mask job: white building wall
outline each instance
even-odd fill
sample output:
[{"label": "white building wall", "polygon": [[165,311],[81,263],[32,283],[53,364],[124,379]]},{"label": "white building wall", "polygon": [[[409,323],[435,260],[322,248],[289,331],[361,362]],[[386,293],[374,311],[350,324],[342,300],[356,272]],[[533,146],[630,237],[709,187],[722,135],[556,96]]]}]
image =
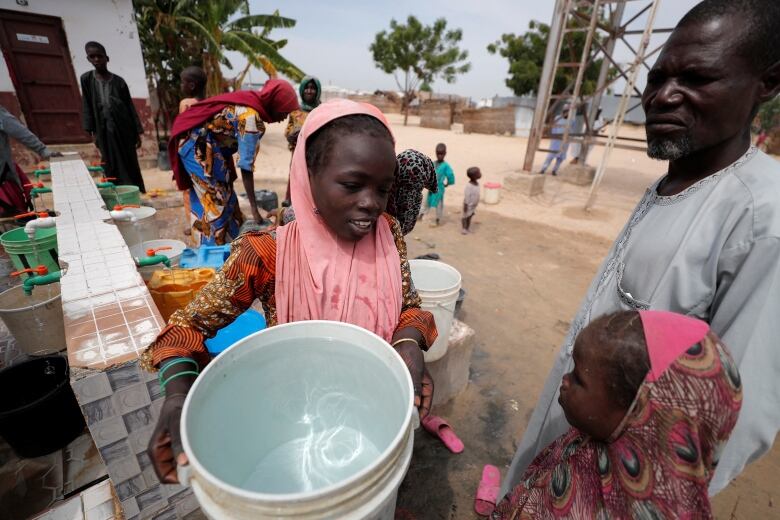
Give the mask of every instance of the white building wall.
[{"label": "white building wall", "polygon": [[[41,14],[58,17],[62,19],[77,83],[80,75],[92,69],[85,55],[84,46],[87,41],[97,41],[105,46],[110,59],[109,69],[127,81],[132,98],[148,98],[149,94],[147,86],[141,48],[133,15],[132,0],[27,0],[28,6],[19,6],[15,0],[0,0],[0,8],[32,14]],[[0,91],[14,91],[10,76],[4,60],[0,60]]]},{"label": "white building wall", "polygon": [[[4,59],[0,59],[0,92],[12,92],[15,90],[11,81],[10,74]],[[0,0],[5,1],[7,0]]]}]

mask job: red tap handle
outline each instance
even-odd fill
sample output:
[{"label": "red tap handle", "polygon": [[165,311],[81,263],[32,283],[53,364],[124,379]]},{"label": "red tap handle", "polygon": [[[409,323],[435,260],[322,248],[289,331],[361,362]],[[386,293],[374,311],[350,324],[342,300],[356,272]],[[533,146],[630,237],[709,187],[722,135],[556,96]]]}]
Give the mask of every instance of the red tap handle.
[{"label": "red tap handle", "polygon": [[38,265],[38,266],[34,268],[30,268],[14,272],[11,273],[11,276],[18,276],[25,273],[35,273],[42,276],[48,274],[48,270],[46,266],[42,265]]},{"label": "red tap handle", "polygon": [[45,187],[43,186],[45,185],[41,182],[36,182],[38,183],[32,183],[24,184],[24,187],[41,188]]},{"label": "red tap handle", "polygon": [[33,216],[35,216],[39,218],[44,218],[49,217],[49,213],[47,212],[26,212],[28,213],[19,214],[14,217],[14,218],[18,219],[19,218],[23,218]]},{"label": "red tap handle", "polygon": [[117,180],[117,178],[113,177],[101,177],[99,182],[104,183],[110,181]]},{"label": "red tap handle", "polygon": [[102,166],[106,163],[96,160],[90,163],[91,166]]},{"label": "red tap handle", "polygon": [[113,207],[113,210],[118,211],[122,210],[126,208],[140,208],[140,205],[128,204],[124,205],[118,204]]},{"label": "red tap handle", "polygon": [[146,255],[149,257],[153,256],[159,251],[166,250],[170,250],[173,248],[169,246],[162,246],[164,247],[155,248],[151,248],[146,250]]}]

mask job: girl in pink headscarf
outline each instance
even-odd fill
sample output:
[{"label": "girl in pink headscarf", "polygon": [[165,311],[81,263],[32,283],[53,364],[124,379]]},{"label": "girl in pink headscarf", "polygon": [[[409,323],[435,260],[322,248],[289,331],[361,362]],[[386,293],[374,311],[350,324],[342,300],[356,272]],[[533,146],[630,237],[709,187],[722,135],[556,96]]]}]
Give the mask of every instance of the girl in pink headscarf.
[{"label": "girl in pink headscarf", "polygon": [[542,451],[528,468],[520,483],[504,499],[493,514],[494,519],[554,519],[635,518],[639,519],[712,518],[707,490],[720,454],[736,422],[742,400],[740,376],[729,352],[704,322],[673,313],[654,311],[625,311],[601,317],[590,324],[577,338],[574,349],[575,368],[562,379],[560,403],[572,428]]},{"label": "girl in pink headscarf", "polygon": [[189,306],[176,312],[142,359],[147,367],[159,368],[164,378],[166,398],[149,445],[149,454],[161,482],[176,482],[176,463],[182,463],[179,423],[184,399],[200,369],[211,359],[203,341],[233,321],[258,298],[263,305],[268,325],[308,320],[332,320],[355,324],[373,332],[390,342],[405,360],[411,374],[421,419],[428,415],[434,386],[424,366],[423,353],[438,336],[432,314],[419,308],[421,302],[413,286],[401,228],[397,220],[385,212],[397,169],[393,138],[383,114],[373,106],[345,100],[333,100],[312,110],[301,131],[291,164],[291,196],[297,219],[272,231],[246,233],[232,243],[232,252],[222,269]]}]

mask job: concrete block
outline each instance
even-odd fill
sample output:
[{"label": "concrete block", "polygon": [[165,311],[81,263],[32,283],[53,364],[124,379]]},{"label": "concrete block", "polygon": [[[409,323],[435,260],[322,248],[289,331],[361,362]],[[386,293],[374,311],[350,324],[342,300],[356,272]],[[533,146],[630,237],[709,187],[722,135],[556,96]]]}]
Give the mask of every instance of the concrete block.
[{"label": "concrete block", "polygon": [[141,370],[137,363],[129,363],[131,364],[122,365],[110,368],[106,371],[106,374],[113,390],[116,391],[117,389],[122,388],[141,382]]},{"label": "concrete block", "polygon": [[[118,498],[124,503],[129,502],[131,498],[143,491],[147,487],[141,475],[137,475],[127,480],[119,483],[115,486]],[[134,506],[131,511],[125,511],[127,517],[136,515],[140,510],[133,500]]]},{"label": "concrete block", "polygon": [[127,437],[128,433],[122,418],[118,416],[114,416],[91,425],[90,432],[96,446],[101,448]]},{"label": "concrete block", "polygon": [[591,185],[595,177],[596,169],[590,166],[581,164],[566,164],[560,171],[560,176],[563,181],[580,186],[587,186]]},{"label": "concrete block", "polygon": [[111,397],[106,397],[86,404],[82,404],[82,412],[85,416],[87,424],[91,427],[95,423],[117,415]]},{"label": "concrete block", "polygon": [[136,500],[133,497],[121,503],[124,514],[126,518],[132,518],[136,516],[140,513]]},{"label": "concrete block", "polygon": [[160,485],[158,485],[136,496],[136,500],[139,508],[141,511],[143,516],[151,512],[153,514],[159,511],[164,507],[167,506],[167,500],[164,496]]},{"label": "concrete block", "polygon": [[505,178],[504,183],[505,187],[511,190],[516,191],[529,196],[534,196],[542,194],[544,191],[545,175],[535,174],[524,172],[518,172],[509,175]]},{"label": "concrete block", "polygon": [[443,357],[436,361],[426,364],[434,381],[434,406],[444,404],[456,396],[465,389],[469,381],[470,363],[475,341],[475,332],[466,324],[457,320],[453,320],[447,352]]},{"label": "concrete block", "polygon": [[134,431],[127,436],[132,451],[137,454],[144,453],[152,436],[153,426],[145,429]]},{"label": "concrete block", "polygon": [[141,473],[141,470],[136,457],[133,455],[117,460],[111,463],[107,463],[107,467],[108,473],[112,479],[116,478],[118,480],[122,481],[131,479]]},{"label": "concrete block", "polygon": [[[118,413],[124,415],[139,409],[147,407],[152,404],[146,384],[141,383],[132,386],[126,387],[116,390],[113,396],[114,404]],[[132,431],[129,425],[127,430]]]},{"label": "concrete block", "polygon": [[112,392],[109,380],[105,373],[100,372],[77,381],[72,381],[71,384],[78,401],[82,406],[100,399],[110,396]]}]

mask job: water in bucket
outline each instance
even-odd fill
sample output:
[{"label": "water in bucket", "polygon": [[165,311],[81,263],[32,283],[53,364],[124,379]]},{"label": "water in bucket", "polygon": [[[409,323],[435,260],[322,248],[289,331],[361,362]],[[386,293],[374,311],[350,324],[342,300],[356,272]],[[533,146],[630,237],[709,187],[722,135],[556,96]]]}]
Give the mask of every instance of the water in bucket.
[{"label": "water in bucket", "polygon": [[397,390],[397,382],[388,377],[366,352],[355,350],[346,364],[343,352],[329,339],[311,338],[302,346],[298,340],[282,341],[266,348],[273,350],[260,358],[244,359],[231,368],[230,377],[223,378],[201,397],[199,417],[209,419],[206,423],[192,424],[193,448],[201,460],[217,477],[234,486],[251,491],[276,494],[314,491],[355,475],[374,461],[393,439],[404,420],[405,402]]},{"label": "water in bucket", "polygon": [[241,487],[245,489],[268,493],[291,493],[316,490],[338,482],[358,472],[379,456],[380,452],[374,443],[358,429],[348,426],[350,409],[360,405],[354,397],[343,392],[315,387],[307,397],[300,421],[303,431],[301,435],[274,448],[262,457]]}]

